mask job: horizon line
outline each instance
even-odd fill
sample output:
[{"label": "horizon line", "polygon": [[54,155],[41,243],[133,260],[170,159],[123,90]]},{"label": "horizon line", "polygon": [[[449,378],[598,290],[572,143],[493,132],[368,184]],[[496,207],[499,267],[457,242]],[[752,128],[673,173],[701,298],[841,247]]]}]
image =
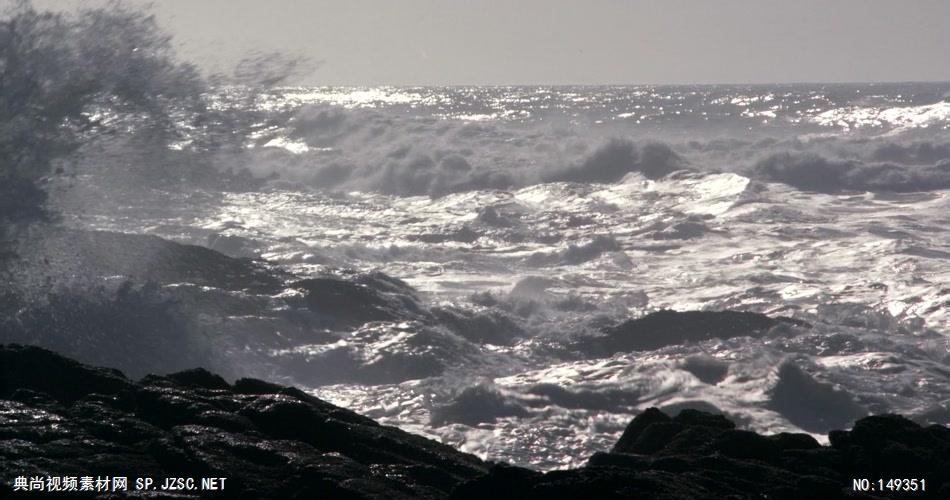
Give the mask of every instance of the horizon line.
[{"label": "horizon line", "polygon": [[763,82],[754,83],[746,82],[710,82],[700,83],[696,82],[680,83],[441,83],[375,83],[371,84],[341,83],[332,84],[310,83],[303,83],[292,85],[280,85],[273,88],[302,87],[393,87],[397,88],[416,87],[494,87],[498,88],[509,87],[639,87],[663,86],[667,87],[686,86],[780,86],[803,85],[918,85],[922,84],[937,85],[950,85],[950,80],[881,80],[879,81],[809,81]]}]

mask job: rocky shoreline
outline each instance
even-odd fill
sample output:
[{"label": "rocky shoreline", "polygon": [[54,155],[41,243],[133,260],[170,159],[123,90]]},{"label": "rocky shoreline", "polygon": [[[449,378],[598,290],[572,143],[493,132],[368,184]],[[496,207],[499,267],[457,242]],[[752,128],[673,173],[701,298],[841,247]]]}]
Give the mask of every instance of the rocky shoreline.
[{"label": "rocky shoreline", "polygon": [[[850,431],[831,431],[830,446],[822,446],[807,434],[762,435],[738,429],[726,417],[687,409],[672,417],[651,408],[634,418],[612,450],[593,455],[584,467],[544,473],[483,460],[439,443],[378,423],[292,388],[247,378],[231,383],[201,368],[132,382],[116,370],[90,367],[38,347],[3,345],[0,354],[0,496],[29,497],[31,493],[13,492],[15,477],[25,476],[228,477],[226,489],[203,495],[218,498],[586,498],[876,498],[885,497],[948,498],[950,491],[950,429],[937,425],[923,427],[900,416],[884,415],[861,418]],[[878,479],[923,479],[927,491],[853,491],[853,479],[866,477],[875,489]],[[203,496],[198,492],[155,492],[112,493],[113,497],[188,498]],[[61,495],[80,496],[85,492],[69,492]]]}]

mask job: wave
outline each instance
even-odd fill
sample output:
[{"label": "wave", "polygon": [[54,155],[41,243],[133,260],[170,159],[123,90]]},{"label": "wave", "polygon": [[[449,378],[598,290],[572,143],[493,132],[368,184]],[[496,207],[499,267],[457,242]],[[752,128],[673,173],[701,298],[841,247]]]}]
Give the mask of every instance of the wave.
[{"label": "wave", "polygon": [[950,121],[950,99],[935,103],[916,106],[873,107],[851,106],[831,109],[817,114],[810,119],[816,123],[826,126],[834,126],[849,129],[872,127],[880,128],[887,127],[898,132],[914,128],[925,128],[931,126],[947,128]]},{"label": "wave", "polygon": [[698,135],[683,141],[674,133],[645,132],[621,127],[598,128],[562,122],[488,120],[475,122],[383,109],[345,108],[313,104],[296,109],[284,124],[270,131],[240,164],[257,176],[290,188],[307,187],[330,191],[362,191],[404,196],[424,195],[435,196],[478,190],[509,190],[549,182],[614,183],[635,172],[652,181],[682,170],[706,172],[734,172],[767,182],[779,182],[801,189],[825,192],[855,191],[902,192],[946,189],[950,183],[950,144],[945,127],[917,127],[907,133],[879,135],[828,134],[794,129],[763,129],[768,135],[727,137]]},{"label": "wave", "polygon": [[[824,430],[869,412],[898,411],[945,420],[948,393],[944,336],[930,329],[946,325],[945,194],[892,195],[950,188],[950,137],[931,90],[900,86],[866,97],[865,87],[676,88],[351,90],[278,99],[271,93],[202,87],[184,95],[200,109],[191,114],[172,102],[162,114],[166,127],[150,128],[127,116],[133,132],[102,140],[67,134],[79,150],[72,198],[58,197],[68,230],[21,237],[17,268],[0,266],[0,283],[17,283],[17,290],[0,289],[0,337],[48,345],[89,361],[113,363],[136,374],[202,364],[232,376],[249,375],[300,382],[398,424],[465,443],[470,451],[496,453],[546,467],[565,465],[618,436],[632,412],[646,407],[701,408],[741,417],[748,426],[772,430]],[[838,108],[857,122],[866,107],[882,125],[869,127],[818,123],[810,118]],[[209,249],[124,233],[147,233],[210,246],[236,258]],[[875,195],[830,197],[796,190],[827,192],[876,191]],[[0,195],[0,217],[17,208]],[[121,74],[105,73],[105,85],[123,82]],[[2,193],[24,186],[0,183]]]},{"label": "wave", "polygon": [[597,182],[601,183],[616,182],[631,172],[639,172],[648,178],[655,179],[685,167],[684,159],[672,150],[668,145],[660,143],[648,143],[639,152],[635,144],[627,140],[613,139],[596,150],[579,165],[546,176],[546,180],[551,181],[583,182],[590,183]]},{"label": "wave", "polygon": [[821,192],[860,191],[882,191],[905,192],[937,190],[950,188],[950,159],[943,159],[932,165],[905,165],[887,162],[867,162],[856,159],[827,158],[814,153],[779,153],[767,157],[757,162],[752,170],[754,176],[766,180],[784,183],[802,189]]},{"label": "wave", "polygon": [[281,182],[339,191],[369,191],[399,195],[425,195],[438,196],[450,193],[488,189],[512,189],[545,182],[615,182],[632,172],[639,172],[650,178],[657,178],[686,166],[685,160],[666,144],[647,141],[641,146],[634,140],[581,132],[567,128],[501,123],[475,123],[419,117],[407,118],[372,110],[350,110],[312,105],[300,109],[281,132],[287,137],[276,143],[269,139],[270,147],[259,151],[244,164],[259,177],[278,177]]}]

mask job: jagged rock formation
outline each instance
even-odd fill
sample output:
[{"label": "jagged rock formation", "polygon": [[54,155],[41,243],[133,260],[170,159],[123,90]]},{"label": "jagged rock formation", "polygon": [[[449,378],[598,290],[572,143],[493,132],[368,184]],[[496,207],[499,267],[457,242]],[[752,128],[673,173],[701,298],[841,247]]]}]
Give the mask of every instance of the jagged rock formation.
[{"label": "jagged rock formation", "polygon": [[[301,279],[263,261],[229,257],[208,248],[176,243],[152,236],[49,228],[34,238],[22,241],[19,257],[6,263],[10,277],[0,274],[0,343],[18,343],[50,348],[86,363],[116,368],[135,377],[205,366],[232,380],[240,376],[257,374],[256,365],[271,365],[267,352],[304,348],[287,356],[289,361],[276,366],[277,374],[311,384],[378,380],[393,370],[363,366],[363,360],[348,353],[324,349],[329,360],[308,353],[306,346],[332,345],[344,337],[373,343],[373,328],[362,329],[367,334],[351,336],[364,325],[376,322],[436,322],[408,284],[383,274],[334,270],[310,279]],[[406,379],[440,372],[442,360],[427,359],[426,369],[395,370]],[[388,365],[405,365],[404,360],[383,358]]]},{"label": "jagged rock formation", "polygon": [[134,383],[117,371],[85,366],[42,349],[14,345],[0,348],[0,497],[11,493],[13,479],[19,475],[123,476],[134,477],[213,476],[228,477],[222,498],[386,498],[446,498],[457,483],[481,475],[486,467],[479,459],[418,436],[377,424],[369,419],[293,389],[253,379],[239,379],[234,385],[200,368],[163,377],[149,376]]},{"label": "jagged rock formation", "polygon": [[[458,499],[491,498],[531,499],[578,498],[619,499],[639,498],[680,499],[765,498],[782,499],[823,498],[950,498],[950,429],[936,425],[923,427],[897,415],[872,416],[859,420],[851,431],[831,431],[829,447],[821,446],[811,435],[784,433],[766,436],[735,428],[735,424],[722,416],[693,410],[684,410],[672,418],[652,407],[636,417],[610,452],[593,454],[586,466],[577,469],[542,473],[501,464],[493,466],[489,474],[464,484],[455,490],[453,497]],[[926,492],[879,490],[877,480],[925,479]],[[853,481],[857,478],[867,478],[877,491],[853,491]]]},{"label": "jagged rock formation", "polygon": [[[0,268],[0,341],[50,348],[85,363],[116,368],[134,377],[204,366],[232,380],[242,376],[289,379],[312,386],[337,383],[390,383],[437,375],[461,353],[477,351],[480,343],[509,344],[524,331],[509,317],[487,309],[470,311],[451,307],[430,307],[407,283],[382,273],[329,268],[305,280],[265,261],[230,257],[205,247],[181,244],[151,236],[47,227],[33,238],[22,240],[18,258],[3,263],[10,269]],[[388,340],[396,334],[406,335],[394,348]],[[279,363],[270,357],[279,351]]]},{"label": "jagged rock formation", "polygon": [[[831,431],[830,446],[822,446],[808,434],[762,435],[739,429],[724,416],[687,409],[672,417],[652,408],[635,417],[611,451],[595,454],[583,468],[542,473],[505,464],[490,464],[441,444],[375,422],[294,389],[252,379],[240,379],[233,385],[201,368],[132,382],[116,370],[89,367],[34,346],[0,345],[0,497],[10,495],[15,477],[40,475],[154,477],[227,477],[225,492],[215,492],[215,498],[520,498],[654,498],[659,499],[908,497],[950,498],[950,429],[937,425],[922,427],[895,414],[861,418],[850,431]],[[875,488],[877,479],[924,479],[926,492],[852,491],[854,478],[867,478]],[[199,492],[186,492],[157,498],[193,498]]]}]

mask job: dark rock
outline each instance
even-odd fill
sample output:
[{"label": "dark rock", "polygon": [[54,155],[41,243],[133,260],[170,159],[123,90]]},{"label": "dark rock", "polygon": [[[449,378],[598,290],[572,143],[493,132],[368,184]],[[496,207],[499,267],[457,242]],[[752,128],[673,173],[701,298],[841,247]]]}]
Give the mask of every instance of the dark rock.
[{"label": "dark rock", "polygon": [[[939,425],[925,427],[894,414],[858,419],[852,430],[829,432],[830,446],[821,446],[809,435],[784,433],[768,437],[737,428],[725,416],[686,408],[673,418],[652,407],[633,419],[612,451],[593,455],[584,467],[543,473],[504,464],[488,464],[441,444],[389,427],[323,401],[300,390],[253,379],[240,379],[232,386],[203,369],[131,382],[115,371],[88,367],[35,347],[0,346],[0,498],[12,495],[12,479],[22,475],[101,475],[156,478],[212,476],[229,478],[221,498],[493,498],[506,499],[648,498],[669,499],[774,498],[780,499],[862,497],[852,489],[852,478],[925,478],[927,489],[913,498],[947,498],[950,488],[950,429]],[[486,387],[467,390],[456,401],[465,403],[452,411],[468,416],[474,408],[484,412],[474,423],[524,411],[516,401]],[[877,491],[871,497],[907,497],[907,492]],[[197,493],[185,492],[174,498],[199,498]]]},{"label": "dark rock", "polygon": [[305,292],[304,305],[310,310],[319,314],[334,327],[344,328],[358,326],[368,322],[420,318],[426,316],[413,289],[401,281],[379,273],[372,273],[367,275],[359,275],[350,279],[334,276],[330,276],[303,280],[293,283],[293,287]]},{"label": "dark rock", "polygon": [[[436,321],[408,284],[379,272],[330,271],[318,278],[293,282],[296,277],[259,261],[229,257],[207,248],[180,244],[149,236],[47,228],[37,237],[23,240],[21,255],[0,272],[5,285],[8,274],[13,283],[0,288],[0,343],[17,343],[49,348],[87,364],[115,367],[135,378],[151,373],[162,374],[204,366],[229,379],[264,373],[315,385],[344,382],[384,383],[440,374],[460,340],[443,328],[441,333],[433,333]],[[499,340],[516,335],[517,326],[502,313],[460,317],[455,330],[475,337],[482,334]],[[386,350],[368,358],[361,355],[397,333],[392,327],[351,331],[379,321],[422,323],[397,353]],[[352,332],[349,345],[323,350]],[[193,382],[221,387],[220,382],[207,379]]]},{"label": "dark rock", "polygon": [[250,258],[255,259],[260,257],[259,244],[250,239],[238,236],[216,233],[208,236],[207,241],[207,246],[214,251],[236,258]]},{"label": "dark rock", "polygon": [[655,424],[666,424],[671,422],[671,418],[656,408],[648,408],[632,420],[628,425],[618,441],[614,446],[612,451],[619,453],[631,452],[634,444],[648,427]]},{"label": "dark rock", "polygon": [[498,417],[515,416],[523,417],[528,415],[527,411],[516,402],[505,396],[492,388],[483,386],[475,386],[466,389],[457,396],[452,403],[433,410],[431,420],[434,425],[441,425],[449,423],[460,423],[472,426],[485,422],[494,422]]},{"label": "dark rock", "polygon": [[[485,497],[542,499],[611,498],[705,499],[740,498],[903,498],[910,493],[916,498],[945,498],[950,488],[950,429],[940,426],[922,427],[902,417],[887,415],[860,419],[851,431],[835,431],[830,434],[831,447],[822,447],[810,435],[785,433],[772,436],[763,436],[750,431],[738,430],[724,416],[688,410],[672,418],[652,407],[638,415],[628,426],[611,453],[596,453],[583,467],[539,474],[521,469],[501,469],[462,484],[453,492],[453,498],[465,499]],[[884,490],[868,496],[852,491],[852,478],[917,478],[926,480],[926,491],[913,493]]]},{"label": "dark rock", "polygon": [[[220,360],[230,341],[243,346],[271,338],[263,328],[253,328],[253,341],[242,337],[242,329],[232,324],[238,318],[258,318],[270,316],[272,295],[282,291],[290,276],[259,262],[232,258],[203,247],[179,244],[151,236],[42,227],[33,237],[22,239],[19,258],[9,263],[9,281],[0,294],[0,343],[19,343],[51,348],[86,363],[117,368],[135,377],[205,366],[217,369],[236,365]],[[293,318],[273,318],[272,331],[293,332]],[[207,325],[221,325],[222,333]]]},{"label": "dark rock", "polygon": [[833,431],[828,434],[832,448],[841,452],[855,474],[860,470],[870,477],[897,478],[919,477],[928,479],[932,477],[941,478],[943,482],[950,482],[950,431],[947,427],[940,425],[921,426],[903,417],[896,415],[878,415],[858,420],[851,431]]},{"label": "dark rock", "polygon": [[436,307],[431,311],[438,323],[450,328],[453,332],[472,342],[480,344],[511,345],[519,338],[525,335],[524,330],[508,316],[496,310],[472,311],[448,307]]},{"label": "dark rock", "polygon": [[687,371],[697,377],[701,381],[708,384],[715,384],[723,380],[727,376],[729,364],[712,357],[698,355],[689,357],[682,362],[681,368]]},{"label": "dark rock", "polygon": [[392,323],[392,322],[368,324],[354,331],[346,338],[346,342],[312,349],[308,346],[281,353],[276,363],[296,380],[312,386],[341,383],[384,384],[429,377],[441,374],[447,363],[472,354],[478,347],[443,329],[429,327],[417,322]]},{"label": "dark rock", "polygon": [[726,430],[731,430],[735,428],[735,424],[720,414],[713,414],[693,409],[684,409],[672,420],[677,423],[688,426],[695,426],[708,427]]},{"label": "dark rock", "polygon": [[[11,494],[12,479],[23,474],[96,475],[161,478],[211,476],[229,478],[221,498],[445,498],[458,483],[487,473],[487,466],[478,459],[432,441],[388,427],[310,396],[299,390],[244,378],[232,387],[215,375],[198,370],[130,382],[115,371],[84,366],[40,348],[0,345],[0,498]],[[199,494],[186,492],[177,498],[198,498]]]},{"label": "dark rock", "polygon": [[796,433],[782,433],[770,436],[769,437],[781,450],[807,450],[820,448],[821,446],[815,438],[808,434]]},{"label": "dark rock", "polygon": [[672,415],[678,415],[684,410],[697,410],[705,413],[719,415],[724,413],[717,407],[711,403],[701,400],[683,400],[663,405],[660,409],[664,413]]},{"label": "dark rock", "polygon": [[750,431],[740,430],[729,430],[716,437],[709,445],[709,449],[717,451],[729,457],[741,459],[772,460],[779,456],[781,449],[775,441]]},{"label": "dark rock", "polygon": [[29,346],[11,345],[0,348],[0,398],[9,399],[16,390],[26,389],[45,394],[60,402],[71,403],[91,393],[120,394],[131,389],[131,384],[121,373],[115,370],[100,368],[91,368],[43,349]]},{"label": "dark rock", "polygon": [[226,390],[232,387],[221,377],[201,368],[196,368],[171,374],[166,376],[170,380],[175,383],[182,386],[195,388],[214,389]]},{"label": "dark rock", "polygon": [[615,411],[634,406],[639,402],[639,394],[628,390],[595,391],[580,389],[567,389],[554,384],[539,384],[529,389],[529,393],[545,397],[552,404],[571,409],[580,408]]},{"label": "dark rock", "polygon": [[726,432],[734,429],[735,425],[723,416],[691,409],[684,409],[675,417],[671,419],[658,409],[652,408],[643,412],[630,423],[613,450],[613,452],[644,454],[675,454],[705,447]]},{"label": "dark rock", "polygon": [[31,301],[15,315],[0,319],[0,342],[29,344],[55,348],[85,362],[121,368],[135,377],[162,370],[179,370],[209,363],[210,349],[204,335],[190,330],[182,308],[178,302],[165,294],[154,283],[138,287],[126,282],[113,293],[98,289],[78,293],[70,290],[60,290],[48,293],[41,299]]},{"label": "dark rock", "polygon": [[575,346],[582,351],[591,355],[609,355],[614,353],[658,349],[666,346],[705,341],[716,338],[725,339],[741,336],[761,337],[771,328],[783,323],[806,327],[805,322],[783,317],[774,318],[759,313],[732,311],[692,311],[680,312],[669,310],[663,310],[605,329],[603,336],[584,339]]},{"label": "dark rock", "polygon": [[542,474],[536,471],[504,464],[495,464],[489,469],[488,474],[468,482],[455,490],[453,494],[453,498],[474,500],[490,498],[497,499],[512,499],[525,498],[529,491],[531,483],[541,478]]},{"label": "dark rock", "polygon": [[769,407],[780,413],[791,422],[804,430],[812,432],[826,432],[832,429],[851,425],[856,419],[867,415],[867,411],[857,403],[851,395],[827,383],[819,382],[790,362],[781,364],[778,373],[778,383],[771,389]]},{"label": "dark rock", "polygon": [[[688,430],[687,428],[675,422],[669,422],[652,424],[646,427],[628,449],[628,452],[638,454],[654,454],[659,452],[668,446],[681,433]],[[688,436],[691,441],[696,438],[695,433],[690,432]],[[704,442],[709,438],[703,435],[699,436],[700,442]],[[693,446],[695,443],[687,443],[688,446]],[[677,446],[682,446],[679,442]]]},{"label": "dark rock", "polygon": [[[57,230],[48,232],[40,241],[33,242],[29,252],[48,260],[44,267],[48,274],[59,272],[70,275],[81,269],[82,275],[124,276],[136,282],[185,283],[231,290],[241,290],[259,293],[276,293],[281,289],[285,276],[252,260],[233,258],[205,247],[180,244],[153,236],[98,231]],[[28,263],[32,257],[24,254],[23,259]],[[50,275],[57,282],[58,276]]]},{"label": "dark rock", "polygon": [[236,381],[233,386],[233,390],[237,393],[246,394],[280,394],[284,388],[280,385],[256,379],[248,378],[241,378]]}]

